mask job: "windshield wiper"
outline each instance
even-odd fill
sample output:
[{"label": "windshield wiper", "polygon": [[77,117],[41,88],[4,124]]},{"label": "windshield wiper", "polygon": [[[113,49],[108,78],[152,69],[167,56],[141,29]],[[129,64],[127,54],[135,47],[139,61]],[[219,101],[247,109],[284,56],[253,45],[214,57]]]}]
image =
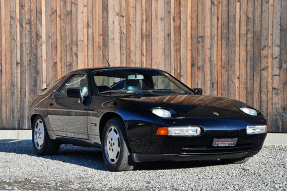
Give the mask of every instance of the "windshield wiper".
[{"label": "windshield wiper", "polygon": [[108,90],[100,92],[100,94],[105,94],[110,93],[113,94],[111,93],[122,94],[132,94],[130,93],[134,94],[138,94],[137,90],[129,90],[123,89],[120,89],[116,90]]}]

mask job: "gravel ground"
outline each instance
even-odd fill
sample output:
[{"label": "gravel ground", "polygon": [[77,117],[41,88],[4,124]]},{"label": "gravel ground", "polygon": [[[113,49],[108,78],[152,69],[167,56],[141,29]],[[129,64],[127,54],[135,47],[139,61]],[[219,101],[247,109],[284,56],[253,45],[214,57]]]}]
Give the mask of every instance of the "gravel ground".
[{"label": "gravel ground", "polygon": [[8,141],[0,140],[0,190],[106,190],[210,190],[287,190],[287,146],[265,146],[261,152],[244,164],[232,164],[224,165],[217,161],[213,162],[171,163],[147,163],[139,165],[136,170],[127,172],[109,172],[106,168],[100,151],[90,148],[75,147],[68,145],[62,145],[58,155],[41,157],[36,156],[32,147],[31,141]]}]

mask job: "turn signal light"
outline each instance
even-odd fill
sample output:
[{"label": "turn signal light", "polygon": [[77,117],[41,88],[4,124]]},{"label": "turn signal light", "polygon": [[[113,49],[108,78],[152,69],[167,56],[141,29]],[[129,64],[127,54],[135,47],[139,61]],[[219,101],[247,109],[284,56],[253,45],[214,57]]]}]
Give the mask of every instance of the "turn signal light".
[{"label": "turn signal light", "polygon": [[168,128],[166,127],[159,127],[157,130],[156,134],[159,135],[168,135]]}]

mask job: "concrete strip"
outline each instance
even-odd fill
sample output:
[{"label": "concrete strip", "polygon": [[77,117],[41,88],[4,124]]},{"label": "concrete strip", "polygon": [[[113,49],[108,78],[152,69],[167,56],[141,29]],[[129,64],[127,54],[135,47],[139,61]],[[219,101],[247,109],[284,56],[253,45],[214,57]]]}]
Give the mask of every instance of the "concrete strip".
[{"label": "concrete strip", "polygon": [[11,139],[9,140],[13,139],[26,140],[31,140],[32,138],[32,130],[0,130],[0,140],[3,139]]},{"label": "concrete strip", "polygon": [[[31,140],[32,138],[32,131],[30,130],[0,130],[0,140],[4,139],[14,140],[12,139],[25,140]],[[266,141],[265,139],[264,145],[286,145],[287,147],[287,134],[285,133],[268,133],[267,136]]]},{"label": "concrete strip", "polygon": [[264,143],[264,145],[283,145],[287,146],[287,134],[285,133],[268,133]]}]

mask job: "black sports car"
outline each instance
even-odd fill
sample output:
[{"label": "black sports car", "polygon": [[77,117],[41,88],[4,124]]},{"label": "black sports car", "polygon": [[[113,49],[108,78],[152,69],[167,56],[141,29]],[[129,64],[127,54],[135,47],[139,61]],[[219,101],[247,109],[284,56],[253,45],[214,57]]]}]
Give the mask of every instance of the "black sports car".
[{"label": "black sports car", "polygon": [[33,147],[38,155],[56,154],[59,149],[60,144],[71,144],[81,146],[101,147],[103,152],[103,158],[109,170],[114,171],[132,170],[138,162],[169,160],[167,161],[221,160],[227,162],[241,163],[259,152],[265,139],[267,131],[266,120],[260,112],[240,101],[219,97],[203,96],[200,88],[191,89],[169,74],[161,70],[138,68],[96,68],[73,71],[60,79],[34,99],[30,108],[32,129]]}]

